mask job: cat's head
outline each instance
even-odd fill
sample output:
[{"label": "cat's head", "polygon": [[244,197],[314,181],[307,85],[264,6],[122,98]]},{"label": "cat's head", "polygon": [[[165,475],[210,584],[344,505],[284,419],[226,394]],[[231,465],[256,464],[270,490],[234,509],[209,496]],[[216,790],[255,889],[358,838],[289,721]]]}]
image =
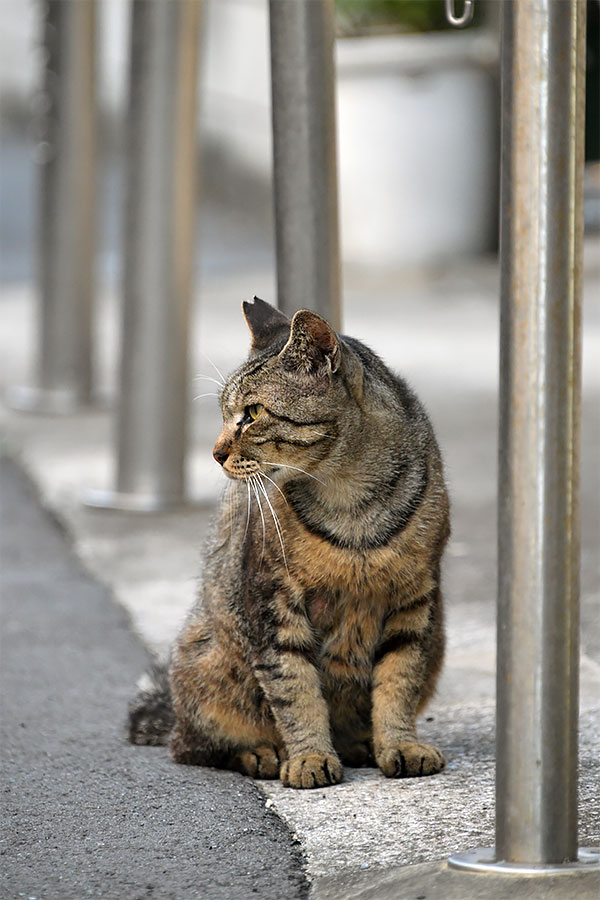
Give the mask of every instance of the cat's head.
[{"label": "cat's head", "polygon": [[309,310],[299,310],[291,319],[257,297],[253,302],[243,302],[243,312],[251,334],[251,352],[248,361],[228,378],[220,397],[224,426],[212,453],[230,477],[243,479],[261,471],[269,476],[277,474],[280,481],[313,474],[330,453],[344,426],[344,417],[357,415],[362,387],[362,368],[356,356],[322,317]]}]

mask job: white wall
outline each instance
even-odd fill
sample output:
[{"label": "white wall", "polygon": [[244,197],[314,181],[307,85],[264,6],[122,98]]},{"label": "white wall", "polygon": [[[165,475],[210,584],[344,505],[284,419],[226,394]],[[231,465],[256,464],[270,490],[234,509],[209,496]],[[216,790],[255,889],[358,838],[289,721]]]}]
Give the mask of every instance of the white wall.
[{"label": "white wall", "polygon": [[36,84],[37,73],[40,62],[39,55],[36,51],[36,43],[41,37],[39,6],[34,0],[0,0],[0,98],[14,97],[26,99],[31,97]]}]

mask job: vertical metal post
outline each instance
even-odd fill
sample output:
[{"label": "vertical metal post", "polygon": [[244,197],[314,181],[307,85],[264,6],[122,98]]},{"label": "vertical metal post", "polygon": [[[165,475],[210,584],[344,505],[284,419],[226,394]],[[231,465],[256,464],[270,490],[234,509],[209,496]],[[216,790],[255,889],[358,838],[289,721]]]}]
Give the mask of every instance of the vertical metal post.
[{"label": "vertical metal post", "polygon": [[496,849],[500,860],[541,865],[577,860],[577,797],[579,633],[579,444],[581,397],[582,178],[583,172],[585,35],[585,3],[580,0],[505,3],[506,51],[510,58],[505,69],[504,114],[508,127],[502,201],[501,362],[499,505],[498,662]]},{"label": "vertical metal post", "polygon": [[40,99],[40,132],[36,152],[39,174],[38,258],[37,286],[40,303],[37,356],[33,386],[14,388],[9,394],[9,401],[14,407],[33,412],[70,413],[89,400],[91,381],[91,308],[95,230],[95,157],[96,135],[95,86],[95,0],[46,0],[42,4],[44,19],[43,45],[45,60],[44,90]]},{"label": "vertical metal post", "polygon": [[93,492],[87,499],[91,505],[148,511],[183,502],[186,439],[189,325],[195,209],[196,123],[196,101],[200,0],[134,0],[132,11],[130,89],[127,142],[127,201],[124,242],[123,312],[116,491],[107,493]]},{"label": "vertical metal post", "polygon": [[496,851],[476,851],[450,858],[452,866],[520,872],[558,872],[599,863],[598,857],[577,848],[577,751],[579,639],[579,436],[581,397],[581,332],[582,196],[584,116],[585,0],[517,0],[503,5],[503,126],[499,501],[496,835]]},{"label": "vertical metal post", "polygon": [[323,315],[338,330],[341,326],[334,65],[334,0],[269,0],[270,16],[274,187],[278,296],[279,307],[289,315],[301,308],[311,308]]}]

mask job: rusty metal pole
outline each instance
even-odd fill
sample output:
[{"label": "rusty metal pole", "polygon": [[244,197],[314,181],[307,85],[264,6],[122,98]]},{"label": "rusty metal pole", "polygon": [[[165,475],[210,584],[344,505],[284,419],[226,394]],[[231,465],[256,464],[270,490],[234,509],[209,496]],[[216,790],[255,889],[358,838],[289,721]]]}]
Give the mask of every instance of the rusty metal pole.
[{"label": "rusty metal pole", "polygon": [[577,847],[578,676],[579,672],[579,443],[581,396],[582,192],[584,118],[585,0],[517,0],[503,4],[503,99],[499,505],[496,830],[496,846],[451,857],[451,867],[532,875],[571,873],[598,865],[598,855]]},{"label": "rusty metal pole", "polygon": [[334,56],[334,0],[269,0],[270,20],[275,217],[278,299],[279,307],[289,316],[300,308],[312,308],[326,318],[338,330],[341,326],[340,273],[338,221]]},{"label": "rusty metal pole", "polygon": [[70,414],[89,401],[91,385],[91,317],[95,231],[95,168],[96,146],[95,71],[95,0],[46,0],[41,5],[44,16],[45,81],[40,106],[40,132],[36,148],[39,188],[37,287],[39,299],[38,340],[33,385],[11,388],[8,394],[8,402],[19,410],[49,414]]}]

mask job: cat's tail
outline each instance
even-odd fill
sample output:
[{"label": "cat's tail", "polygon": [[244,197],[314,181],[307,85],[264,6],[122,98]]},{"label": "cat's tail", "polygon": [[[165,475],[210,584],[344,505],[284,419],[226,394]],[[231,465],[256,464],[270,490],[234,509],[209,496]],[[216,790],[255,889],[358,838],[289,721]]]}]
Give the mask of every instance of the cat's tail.
[{"label": "cat's tail", "polygon": [[148,672],[144,674],[138,683],[138,693],[129,704],[128,711],[128,739],[132,744],[145,745],[163,745],[167,743],[169,734],[174,724],[174,714],[168,676],[168,664],[153,664]]}]

